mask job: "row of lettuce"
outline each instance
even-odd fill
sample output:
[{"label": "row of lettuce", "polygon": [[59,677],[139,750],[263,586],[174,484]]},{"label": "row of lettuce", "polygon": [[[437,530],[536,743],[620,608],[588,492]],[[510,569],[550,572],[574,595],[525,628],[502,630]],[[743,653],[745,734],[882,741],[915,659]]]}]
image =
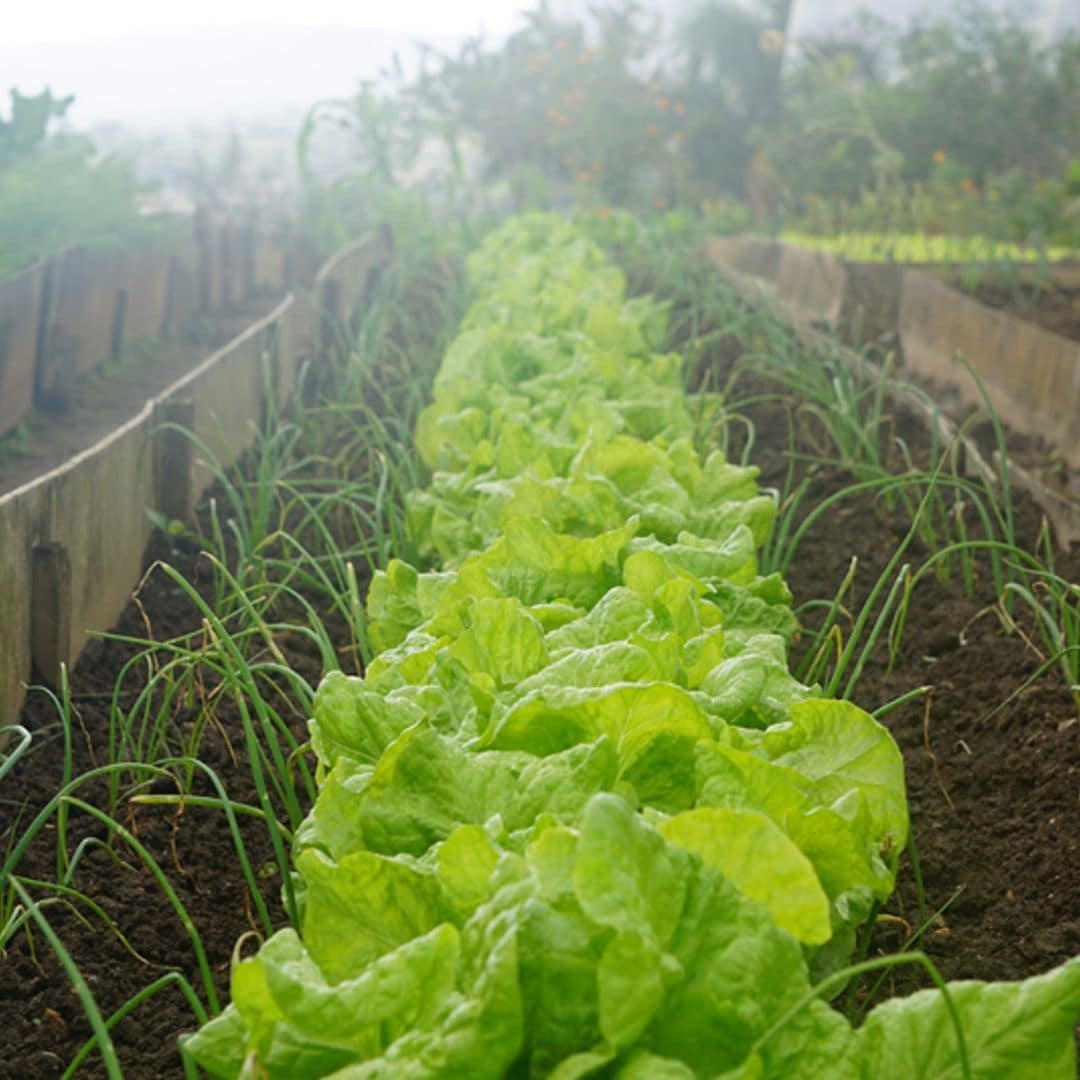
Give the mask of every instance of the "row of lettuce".
[{"label": "row of lettuce", "polygon": [[775,503],[756,488],[755,471],[698,452],[677,356],[656,354],[665,309],[648,298],[626,299],[623,276],[568,222],[529,214],[494,232],[468,262],[477,298],[445,359],[415,438],[434,479],[409,499],[411,526],[434,571],[395,562],[373,582],[368,601],[372,642],[380,651],[362,680],[328,673],[319,689],[311,731],[319,763],[319,797],[294,842],[301,927],[279,932],[233,969],[231,1006],[186,1042],[185,1053],[214,1076],[377,1078],[538,1077],[572,1078],[1074,1076],[1073,1024],[1080,1013],[1080,960],[1020,984],[961,983],[878,1005],[857,1031],[812,988],[851,961],[857,928],[891,891],[908,828],[901,753],[883,727],[850,703],[825,699],[789,675],[786,651],[796,626],[783,580],[758,574],[755,552],[770,529]]}]

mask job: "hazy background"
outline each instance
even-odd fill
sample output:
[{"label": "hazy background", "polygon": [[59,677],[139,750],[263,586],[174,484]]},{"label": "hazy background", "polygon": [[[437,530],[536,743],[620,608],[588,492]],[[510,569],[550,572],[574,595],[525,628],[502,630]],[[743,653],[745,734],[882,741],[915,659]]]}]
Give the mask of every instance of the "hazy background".
[{"label": "hazy background", "polygon": [[[142,131],[257,121],[293,124],[316,99],[349,95],[362,78],[373,78],[397,51],[408,61],[420,40],[451,50],[466,37],[482,32],[490,43],[501,41],[519,24],[521,5],[495,0],[397,0],[393,3],[359,3],[343,0],[224,0],[192,0],[184,8],[126,0],[54,0],[40,5],[11,4],[5,12],[0,47],[0,93],[13,86],[29,94],[50,85],[57,94],[77,94],[68,118],[77,128],[92,129],[110,123],[134,126]],[[789,30],[793,37],[816,33],[851,18],[860,7],[900,21],[919,12],[940,10],[940,5],[914,0],[889,0],[858,4],[837,0],[795,0]],[[1000,0],[999,5],[1028,18],[1048,37],[1080,24],[1080,0]],[[671,23],[694,7],[694,0],[665,0],[648,5]],[[585,13],[589,0],[551,0],[553,12]]]},{"label": "hazy background", "polygon": [[[468,38],[482,37],[488,52],[496,53],[513,32],[526,26],[523,12],[536,4],[502,0],[395,0],[391,3],[321,0],[191,0],[182,7],[139,0],[50,0],[37,4],[8,4],[0,32],[0,118],[8,113],[7,92],[12,88],[33,96],[48,88],[57,96],[74,95],[74,104],[49,130],[90,135],[95,154],[129,162],[138,183],[150,191],[142,201],[143,210],[189,211],[194,205],[224,207],[255,204],[276,218],[292,215],[302,190],[296,135],[316,102],[353,98],[363,81],[376,79],[398,57],[407,74],[418,69],[421,42],[453,57]],[[794,0],[787,28],[787,61],[798,57],[797,41],[849,27],[861,10],[901,23],[921,13],[939,17],[963,6],[912,0]],[[983,4],[1020,15],[1043,44],[1080,25],[1080,0],[980,0]],[[355,168],[357,130],[322,122],[307,161],[313,175],[326,182]],[[473,113],[497,112],[523,72],[511,65],[498,76],[502,83],[476,84]],[[715,104],[700,104],[698,115],[698,143],[721,148],[746,140],[724,127]],[[642,6],[660,16],[660,35],[671,32],[702,7],[702,0],[647,0]],[[749,111],[743,126],[768,122],[768,88],[757,87],[728,117]],[[597,0],[548,0],[553,15],[584,21]],[[739,83],[742,43],[715,61]],[[729,0],[728,6],[770,11],[767,0]],[[509,128],[516,128],[531,104],[527,88]],[[614,130],[611,110],[596,119],[602,128]],[[492,92],[493,85],[505,86],[507,96]]]}]

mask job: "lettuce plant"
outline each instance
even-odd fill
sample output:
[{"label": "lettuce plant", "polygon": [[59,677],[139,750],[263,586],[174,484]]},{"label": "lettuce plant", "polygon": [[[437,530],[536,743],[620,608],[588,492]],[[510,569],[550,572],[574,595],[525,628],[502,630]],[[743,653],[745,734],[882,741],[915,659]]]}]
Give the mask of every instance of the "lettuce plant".
[{"label": "lettuce plant", "polygon": [[429,570],[394,561],[374,579],[368,599],[370,639],[379,652],[361,679],[328,673],[317,692],[311,726],[320,794],[294,840],[299,926],[278,932],[233,970],[231,1005],[184,1044],[189,1057],[217,1077],[384,1077],[853,1078],[1073,1076],[1073,1024],[1080,1012],[1080,960],[1019,984],[959,983],[881,1004],[857,1030],[826,1002],[848,979],[857,928],[890,892],[909,829],[901,754],[884,727],[851,703],[829,699],[790,675],[786,650],[795,625],[783,580],[758,574],[756,553],[775,511],[750,470],[695,453],[676,360],[650,351],[664,313],[649,301],[626,301],[622,277],[566,223],[539,214],[511,221],[476,252],[470,265],[477,296],[416,431],[433,480],[408,506],[418,546],[440,562]]}]

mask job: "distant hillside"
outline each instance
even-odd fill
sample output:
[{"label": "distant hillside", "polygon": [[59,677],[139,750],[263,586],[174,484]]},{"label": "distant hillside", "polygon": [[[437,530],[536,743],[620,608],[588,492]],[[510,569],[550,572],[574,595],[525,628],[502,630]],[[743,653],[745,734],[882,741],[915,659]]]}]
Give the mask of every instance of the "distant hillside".
[{"label": "distant hillside", "polygon": [[[80,128],[111,122],[159,128],[183,124],[264,118],[294,121],[317,99],[349,95],[361,79],[375,77],[397,51],[407,63],[415,57],[418,37],[391,30],[345,26],[299,26],[256,24],[141,33],[114,38],[42,45],[0,45],[0,111],[5,111],[9,87],[32,93],[49,84],[57,93],[77,95],[69,117]],[[424,39],[439,48],[454,49],[460,39],[434,35]]]}]

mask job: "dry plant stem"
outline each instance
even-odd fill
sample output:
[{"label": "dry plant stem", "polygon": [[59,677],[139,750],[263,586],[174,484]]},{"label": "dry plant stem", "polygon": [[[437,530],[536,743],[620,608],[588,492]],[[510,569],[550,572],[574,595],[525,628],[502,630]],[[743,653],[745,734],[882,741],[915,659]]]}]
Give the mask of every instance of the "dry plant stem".
[{"label": "dry plant stem", "polygon": [[955,812],[955,806],[940,776],[938,760],[931,747],[930,740],[930,721],[933,699],[933,693],[931,689],[926,698],[923,719],[923,741],[927,754],[930,759],[935,780],[951,811]]}]

